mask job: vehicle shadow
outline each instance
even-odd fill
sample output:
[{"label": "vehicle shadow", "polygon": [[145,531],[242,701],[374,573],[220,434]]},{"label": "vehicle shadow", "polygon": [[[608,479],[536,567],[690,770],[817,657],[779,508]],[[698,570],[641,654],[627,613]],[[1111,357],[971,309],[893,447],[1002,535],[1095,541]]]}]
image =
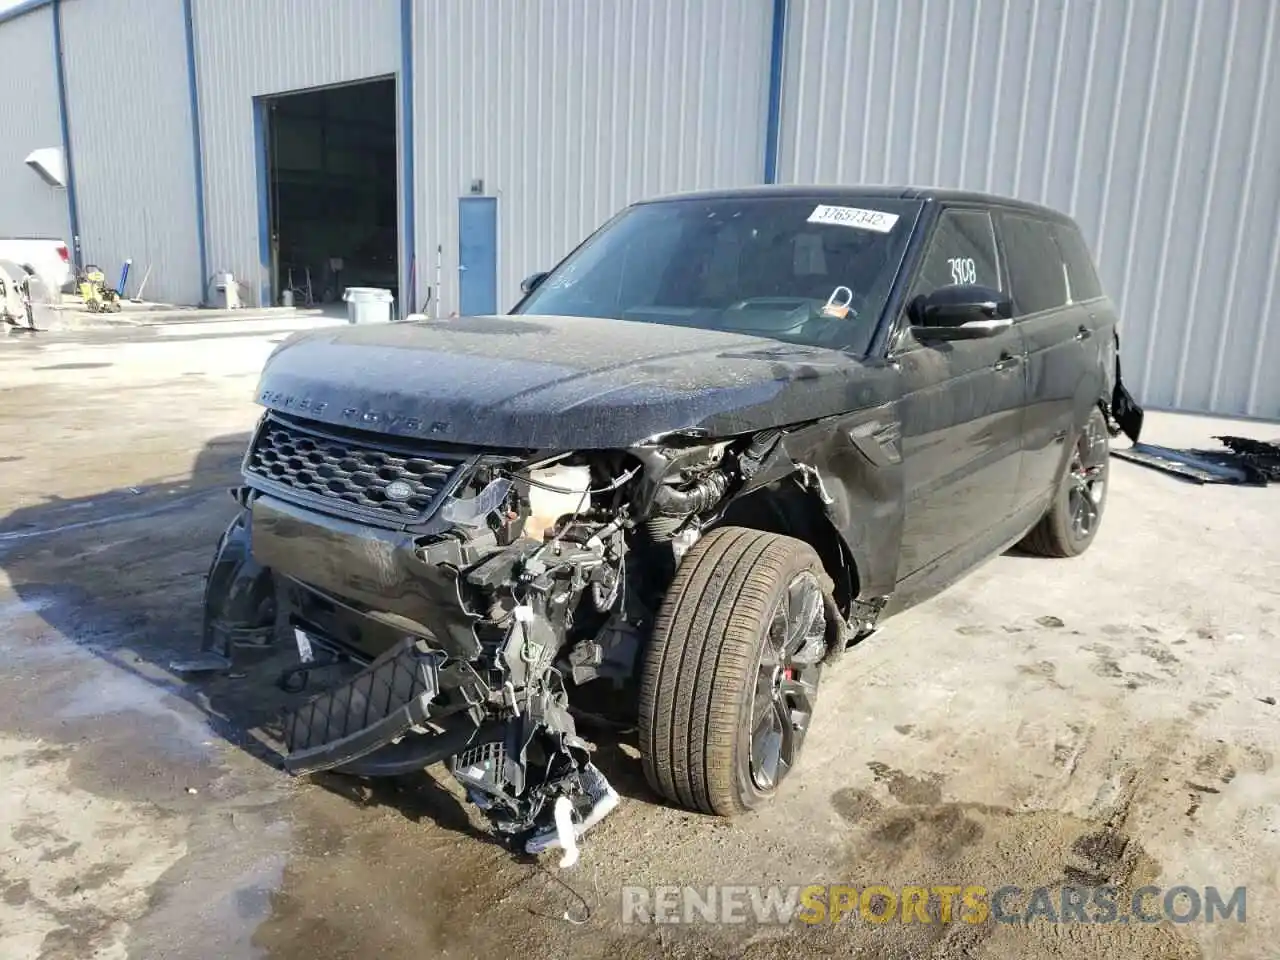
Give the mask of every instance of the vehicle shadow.
[{"label": "vehicle shadow", "polygon": [[63,639],[117,669],[197,708],[215,734],[271,766],[280,765],[269,744],[284,691],[272,692],[273,684],[234,674],[205,684],[188,683],[168,669],[172,659],[191,656],[199,646],[203,581],[215,542],[234,510],[226,491],[234,484],[249,434],[239,433],[212,438],[195,456],[189,476],[180,480],[119,488],[82,498],[49,497],[38,504],[17,508],[0,519],[0,565],[18,599],[19,609],[33,612]]},{"label": "vehicle shadow", "polygon": [[394,810],[412,822],[430,821],[446,831],[488,841],[493,840],[493,836],[477,826],[470,816],[464,800],[450,792],[441,782],[448,773],[440,765],[436,768],[415,774],[386,777],[357,777],[329,772],[315,773],[308,778],[313,784],[360,807],[384,807]]},{"label": "vehicle shadow", "polygon": [[[237,509],[227,493],[235,485],[249,434],[239,433],[212,438],[196,455],[189,475],[181,480],[140,486],[125,486],[84,498],[50,497],[37,504],[20,507],[0,518],[0,565],[19,601],[15,609],[41,620],[58,635],[113,668],[185,702],[203,715],[213,734],[274,769],[281,769],[281,713],[323,689],[331,680],[319,670],[302,693],[286,692],[278,682],[285,671],[297,666],[297,651],[282,649],[226,673],[183,678],[169,664],[199,653],[204,581],[218,538]],[[475,837],[490,836],[477,828],[466,803],[441,784],[448,778],[425,773],[389,778],[357,778],[329,772],[310,776],[310,782],[357,805],[391,807],[412,821],[429,820],[449,831]],[[641,772],[637,752],[611,728],[583,723],[581,733],[597,744],[597,763],[622,795],[654,800]]]}]

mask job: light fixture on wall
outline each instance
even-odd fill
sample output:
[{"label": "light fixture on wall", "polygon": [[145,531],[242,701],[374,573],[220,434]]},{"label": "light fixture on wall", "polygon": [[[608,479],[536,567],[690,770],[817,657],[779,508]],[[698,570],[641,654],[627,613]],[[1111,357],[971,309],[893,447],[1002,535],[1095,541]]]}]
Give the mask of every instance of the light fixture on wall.
[{"label": "light fixture on wall", "polygon": [[66,187],[66,168],[63,150],[59,147],[49,147],[34,150],[25,159],[25,163],[29,166],[48,184],[55,187]]}]

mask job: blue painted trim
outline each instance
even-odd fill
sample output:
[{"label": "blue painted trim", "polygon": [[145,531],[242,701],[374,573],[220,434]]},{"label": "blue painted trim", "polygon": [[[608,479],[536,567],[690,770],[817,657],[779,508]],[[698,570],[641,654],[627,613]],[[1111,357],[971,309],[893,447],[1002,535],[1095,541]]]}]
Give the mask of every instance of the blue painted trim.
[{"label": "blue painted trim", "polygon": [[415,182],[413,16],[414,0],[401,0],[401,48],[402,58],[400,76],[402,154],[403,236],[401,246],[404,254],[403,271],[404,286],[400,298],[400,315],[402,319],[417,308],[416,288],[420,265],[416,265]]},{"label": "blue painted trim", "polygon": [[52,4],[56,0],[24,0],[13,6],[0,11],[0,24],[18,17],[22,15]]},{"label": "blue painted trim", "polygon": [[253,103],[254,121],[254,142],[257,178],[260,273],[259,278],[259,306],[268,306],[272,305],[270,272],[271,260],[269,202],[269,174],[266,142],[267,104],[266,99],[255,99]]},{"label": "blue painted trim", "polygon": [[769,77],[765,140],[764,167],[764,182],[770,184],[777,183],[778,157],[780,137],[781,109],[788,0],[774,0],[769,70]]},{"label": "blue painted trim", "polygon": [[200,111],[197,83],[197,73],[192,0],[183,0],[192,133],[198,251],[201,282],[199,302],[203,304],[208,300],[209,273],[207,251],[203,159]]},{"label": "blue painted trim", "polygon": [[53,0],[52,20],[56,78],[62,139],[66,172],[66,186],[71,233],[70,246],[73,265],[77,267],[81,266],[80,231],[69,123],[62,37],[61,0]]}]

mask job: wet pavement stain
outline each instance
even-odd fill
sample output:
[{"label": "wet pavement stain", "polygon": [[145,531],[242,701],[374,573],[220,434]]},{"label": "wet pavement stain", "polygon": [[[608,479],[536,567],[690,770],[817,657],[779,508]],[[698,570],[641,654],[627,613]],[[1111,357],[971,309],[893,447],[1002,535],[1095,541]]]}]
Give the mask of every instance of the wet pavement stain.
[{"label": "wet pavement stain", "polygon": [[7,789],[0,792],[0,868],[4,883],[0,904],[0,956],[11,957],[39,956],[44,960],[76,960],[96,956],[123,956],[122,947],[130,923],[145,913],[149,886],[183,851],[182,841],[174,839],[171,829],[181,825],[159,811],[131,808],[80,789],[71,777],[72,760],[25,762],[28,756],[47,752],[39,743],[0,736],[0,781]]},{"label": "wet pavement stain", "polygon": [[935,803],[941,800],[941,777],[935,774],[927,774],[922,777],[915,777],[881,763],[873,761],[867,764],[877,782],[885,784],[891,796],[903,804]]},{"label": "wet pavement stain", "polygon": [[872,796],[868,792],[854,788],[843,788],[832,795],[831,802],[833,807],[842,819],[850,823],[860,823],[881,810],[881,804]]},{"label": "wet pavement stain", "polygon": [[[1105,884],[1117,887],[1116,902],[1125,913],[1137,888],[1160,880],[1161,867],[1131,838],[1113,825],[1048,810],[1018,810],[978,803],[882,804],[870,795],[841,790],[830,798],[834,810],[852,830],[845,842],[845,871],[852,883],[882,885],[892,891],[910,885],[930,889],[926,909],[933,923],[902,922],[900,909],[893,923],[857,922],[859,956],[892,958],[1015,957],[1025,960],[1069,957],[1096,960],[1124,957],[1197,960],[1203,956],[1199,946],[1168,921],[1152,924],[1121,923],[1108,924],[1065,921],[1061,889],[1065,885]],[[1025,919],[1036,887],[1050,888],[1054,922],[1039,918],[1016,923],[998,922],[991,915],[980,922],[939,923],[941,899],[931,888],[939,884],[986,887],[988,898],[1000,887],[1015,886],[1022,890],[1001,900],[1008,913]],[[832,930],[805,930],[803,934],[825,940],[842,935]],[[1087,916],[1098,915],[1094,906],[1086,902]]]},{"label": "wet pavement stain", "polygon": [[7,905],[15,907],[24,905],[31,897],[30,881],[26,879],[14,881],[6,881],[0,884],[0,900]]},{"label": "wet pavement stain", "polygon": [[1171,667],[1180,663],[1179,658],[1165,646],[1159,642],[1147,640],[1140,646],[1140,653],[1164,667]]},{"label": "wet pavement stain", "polygon": [[38,366],[31,368],[37,371],[102,369],[111,367],[113,364],[109,362],[70,362],[66,363]]},{"label": "wet pavement stain", "polygon": [[1124,675],[1116,658],[1115,660],[1112,649],[1100,643],[1083,648],[1096,654],[1097,658],[1090,668],[1093,673],[1104,678],[1118,678]]},{"label": "wet pavement stain", "polygon": [[1056,679],[1057,668],[1055,662],[1048,660],[1042,660],[1032,664],[1019,664],[1016,669],[1019,674],[1040,679],[1046,686],[1056,689],[1064,689],[1063,685]]},{"label": "wet pavement stain", "polygon": [[572,946],[573,936],[554,952],[547,946],[574,929],[561,918],[565,911],[579,911],[582,903],[572,889],[583,886],[581,871],[564,877],[565,887],[543,865],[518,858],[486,837],[461,804],[461,798],[432,776],[424,775],[377,782],[338,777],[318,778],[298,791],[292,808],[298,842],[285,867],[280,888],[270,894],[270,914],[254,933],[253,944],[274,960],[367,958],[374,943],[379,957],[391,960],[429,956],[588,956],[589,943]]}]

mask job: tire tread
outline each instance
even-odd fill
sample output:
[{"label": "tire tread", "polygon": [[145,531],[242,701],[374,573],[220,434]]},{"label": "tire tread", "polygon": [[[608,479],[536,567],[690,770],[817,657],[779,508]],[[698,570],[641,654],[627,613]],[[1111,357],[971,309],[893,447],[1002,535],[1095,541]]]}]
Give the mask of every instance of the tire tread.
[{"label": "tire tread", "polygon": [[678,805],[705,813],[732,816],[749,808],[736,787],[739,710],[758,658],[761,634],[775,598],[793,572],[810,568],[825,582],[819,558],[809,545],[793,538],[754,529],[728,526],[717,528],[698,541],[681,562],[658,613],[645,658],[640,687],[640,744],[645,777],[655,791]]}]

